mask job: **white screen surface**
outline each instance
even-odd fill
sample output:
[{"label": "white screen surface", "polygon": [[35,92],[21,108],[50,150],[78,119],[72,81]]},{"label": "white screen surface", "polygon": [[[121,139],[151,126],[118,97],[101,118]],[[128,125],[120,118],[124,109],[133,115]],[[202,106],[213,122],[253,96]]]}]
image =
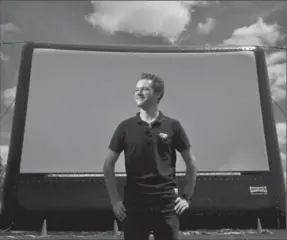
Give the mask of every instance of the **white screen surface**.
[{"label": "white screen surface", "polygon": [[[160,76],[165,82],[165,94],[160,104],[160,109],[165,115],[178,119],[182,124],[191,142],[199,171],[256,171],[269,170],[264,135],[254,52],[179,53],[118,53],[36,49],[33,56],[28,103],[20,172],[24,173],[92,172],[102,172],[103,164],[111,137],[119,123],[123,120],[136,114],[138,110],[133,99],[133,94],[137,80],[142,72],[151,72]],[[125,172],[124,157],[122,153],[116,165],[116,172]],[[184,171],[186,166],[178,154],[177,171]]]}]

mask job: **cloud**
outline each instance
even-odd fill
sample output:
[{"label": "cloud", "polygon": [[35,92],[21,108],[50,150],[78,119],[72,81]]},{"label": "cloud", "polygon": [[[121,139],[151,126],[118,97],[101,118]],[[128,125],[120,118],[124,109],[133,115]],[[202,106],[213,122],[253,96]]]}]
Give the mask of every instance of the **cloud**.
[{"label": "cloud", "polygon": [[197,31],[202,34],[207,34],[214,28],[216,24],[216,20],[212,18],[207,18],[205,22],[202,22],[198,23],[197,27]]},{"label": "cloud", "polygon": [[277,64],[272,66],[268,66],[268,71],[271,88],[272,98],[277,102],[279,102],[285,99],[286,97],[286,63],[282,64]]},{"label": "cloud", "polygon": [[0,152],[1,164],[5,166],[7,165],[7,162],[9,150],[9,146],[7,145],[0,145]]},{"label": "cloud", "polygon": [[275,84],[279,86],[286,87],[286,63],[279,63],[281,64],[269,65],[268,68],[268,72],[270,80]]},{"label": "cloud", "polygon": [[173,44],[180,40],[180,36],[186,29],[191,20],[192,8],[196,6],[205,6],[209,5],[208,1],[90,1],[93,4],[94,12],[85,17],[86,21],[95,27],[99,27],[107,33],[111,35],[115,34],[118,32],[125,32],[133,34],[137,36],[154,36],[161,37]]},{"label": "cloud", "polygon": [[284,164],[283,166],[285,166],[284,169],[285,172],[286,170],[286,153],[281,152],[280,154],[281,158],[281,159]]},{"label": "cloud", "polygon": [[9,60],[9,56],[8,56],[2,52],[0,52],[0,61],[4,62],[8,62]]},{"label": "cloud", "polygon": [[278,138],[279,147],[281,152],[280,151],[280,155],[282,163],[283,173],[284,171],[285,183],[286,181],[286,122],[278,122],[276,125],[277,134]]},{"label": "cloud", "polygon": [[[279,40],[283,40],[285,37],[285,35],[280,33],[280,26],[277,24],[268,24],[264,22],[262,18],[258,18],[256,23],[249,26],[245,26],[237,29],[233,31],[231,38],[227,39],[223,41],[224,44],[233,45],[260,45],[258,46],[267,45],[275,45]],[[286,97],[286,52],[280,51],[282,52],[274,52],[266,56],[266,61],[268,69],[272,99],[277,102],[283,101]]]},{"label": "cloud", "polygon": [[[11,23],[8,23],[4,24],[0,24],[0,34],[2,38],[3,41],[3,36],[4,38],[6,34],[11,33],[19,33],[19,29],[15,24]],[[8,56],[2,52],[0,52],[0,61],[3,62],[8,62],[9,60],[9,56]]]},{"label": "cloud", "polygon": [[285,99],[286,97],[286,90],[283,89],[275,85],[273,86],[271,86],[271,94],[272,98],[275,102],[279,102]]},{"label": "cloud", "polygon": [[0,29],[2,37],[4,33],[13,32],[13,33],[15,32],[19,33],[19,29],[15,24],[11,23],[8,23],[4,24],[0,24]]},{"label": "cloud", "polygon": [[281,150],[281,151],[285,151],[286,153],[286,122],[278,122],[276,125],[277,134],[278,138],[279,146]]},{"label": "cloud", "polygon": [[10,107],[14,108],[15,104],[14,102],[16,95],[16,87],[12,87],[12,88],[7,89],[3,92],[2,97],[3,102],[6,107],[12,106]]},{"label": "cloud", "polygon": [[9,141],[10,139],[10,132],[4,131],[0,131],[0,139],[4,140],[3,139],[3,138]]},{"label": "cloud", "polygon": [[284,52],[274,52],[267,56],[266,59],[271,90],[271,94],[273,99],[277,102],[279,102],[285,99],[286,97],[286,53]]},{"label": "cloud", "polygon": [[264,22],[262,18],[258,18],[256,23],[253,24],[249,26],[245,26],[237,29],[233,31],[231,38],[224,40],[224,44],[233,45],[273,45],[277,43],[279,41],[284,39],[285,35],[281,34],[279,25],[276,23],[272,24],[268,24]]},{"label": "cloud", "polygon": [[281,152],[280,154],[281,156],[282,166],[285,182],[286,186],[287,185],[286,180],[286,174],[287,176],[286,171],[286,153]]},{"label": "cloud", "polygon": [[286,62],[286,52],[282,51],[278,51],[280,52],[274,52],[270,54],[266,57],[266,61],[267,65],[272,65],[277,64],[282,62]]}]

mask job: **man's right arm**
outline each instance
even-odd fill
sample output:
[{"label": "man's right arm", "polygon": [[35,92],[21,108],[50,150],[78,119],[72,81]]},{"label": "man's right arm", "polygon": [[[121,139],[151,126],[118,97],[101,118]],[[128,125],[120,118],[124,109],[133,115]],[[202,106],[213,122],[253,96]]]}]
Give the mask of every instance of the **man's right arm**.
[{"label": "man's right arm", "polygon": [[104,163],[103,170],[105,178],[105,182],[108,192],[109,196],[115,215],[122,221],[125,219],[126,215],[125,210],[126,212],[126,210],[120,197],[118,191],[117,186],[117,182],[115,174],[115,165],[121,153],[124,149],[125,145],[125,130],[124,125],[122,122],[117,128],[115,132],[112,137],[109,147],[108,153]]},{"label": "man's right arm", "polygon": [[118,159],[120,154],[109,149],[107,157],[106,157],[103,169],[104,174],[105,178],[105,183],[107,187],[107,188],[111,203],[113,205],[119,201],[121,201],[118,191],[117,187],[117,183],[115,175],[115,166],[116,162]]}]

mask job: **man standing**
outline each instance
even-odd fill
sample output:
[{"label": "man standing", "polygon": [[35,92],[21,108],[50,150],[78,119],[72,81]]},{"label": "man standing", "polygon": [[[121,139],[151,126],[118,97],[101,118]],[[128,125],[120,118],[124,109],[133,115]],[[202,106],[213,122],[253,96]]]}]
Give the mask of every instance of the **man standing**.
[{"label": "man standing", "polygon": [[[189,208],[196,181],[196,171],[195,160],[187,136],[179,121],[166,116],[159,110],[158,106],[164,94],[164,82],[157,76],[153,74],[143,73],[136,85],[135,98],[136,104],[140,108],[140,112],[135,116],[121,122],[117,128],[110,142],[108,155],[105,161],[103,169],[105,177],[105,181],[115,216],[123,223],[124,236],[126,240],[147,240],[152,230],[155,240],[173,240],[177,239],[179,227],[179,215]],[[127,176],[123,202],[120,198],[117,187],[116,179],[114,171],[116,162],[122,151],[124,151]],[[184,194],[178,196],[175,170],[176,172],[176,150],[180,153],[186,165],[186,177],[187,183],[184,189]]]}]

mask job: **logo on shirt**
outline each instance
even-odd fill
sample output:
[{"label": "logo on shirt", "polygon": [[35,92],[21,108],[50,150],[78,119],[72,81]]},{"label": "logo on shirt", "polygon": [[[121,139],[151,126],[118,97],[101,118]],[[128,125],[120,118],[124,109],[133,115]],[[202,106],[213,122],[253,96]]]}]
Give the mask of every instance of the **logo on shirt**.
[{"label": "logo on shirt", "polygon": [[164,140],[167,139],[168,135],[164,133],[159,133],[158,135],[160,138]]}]

